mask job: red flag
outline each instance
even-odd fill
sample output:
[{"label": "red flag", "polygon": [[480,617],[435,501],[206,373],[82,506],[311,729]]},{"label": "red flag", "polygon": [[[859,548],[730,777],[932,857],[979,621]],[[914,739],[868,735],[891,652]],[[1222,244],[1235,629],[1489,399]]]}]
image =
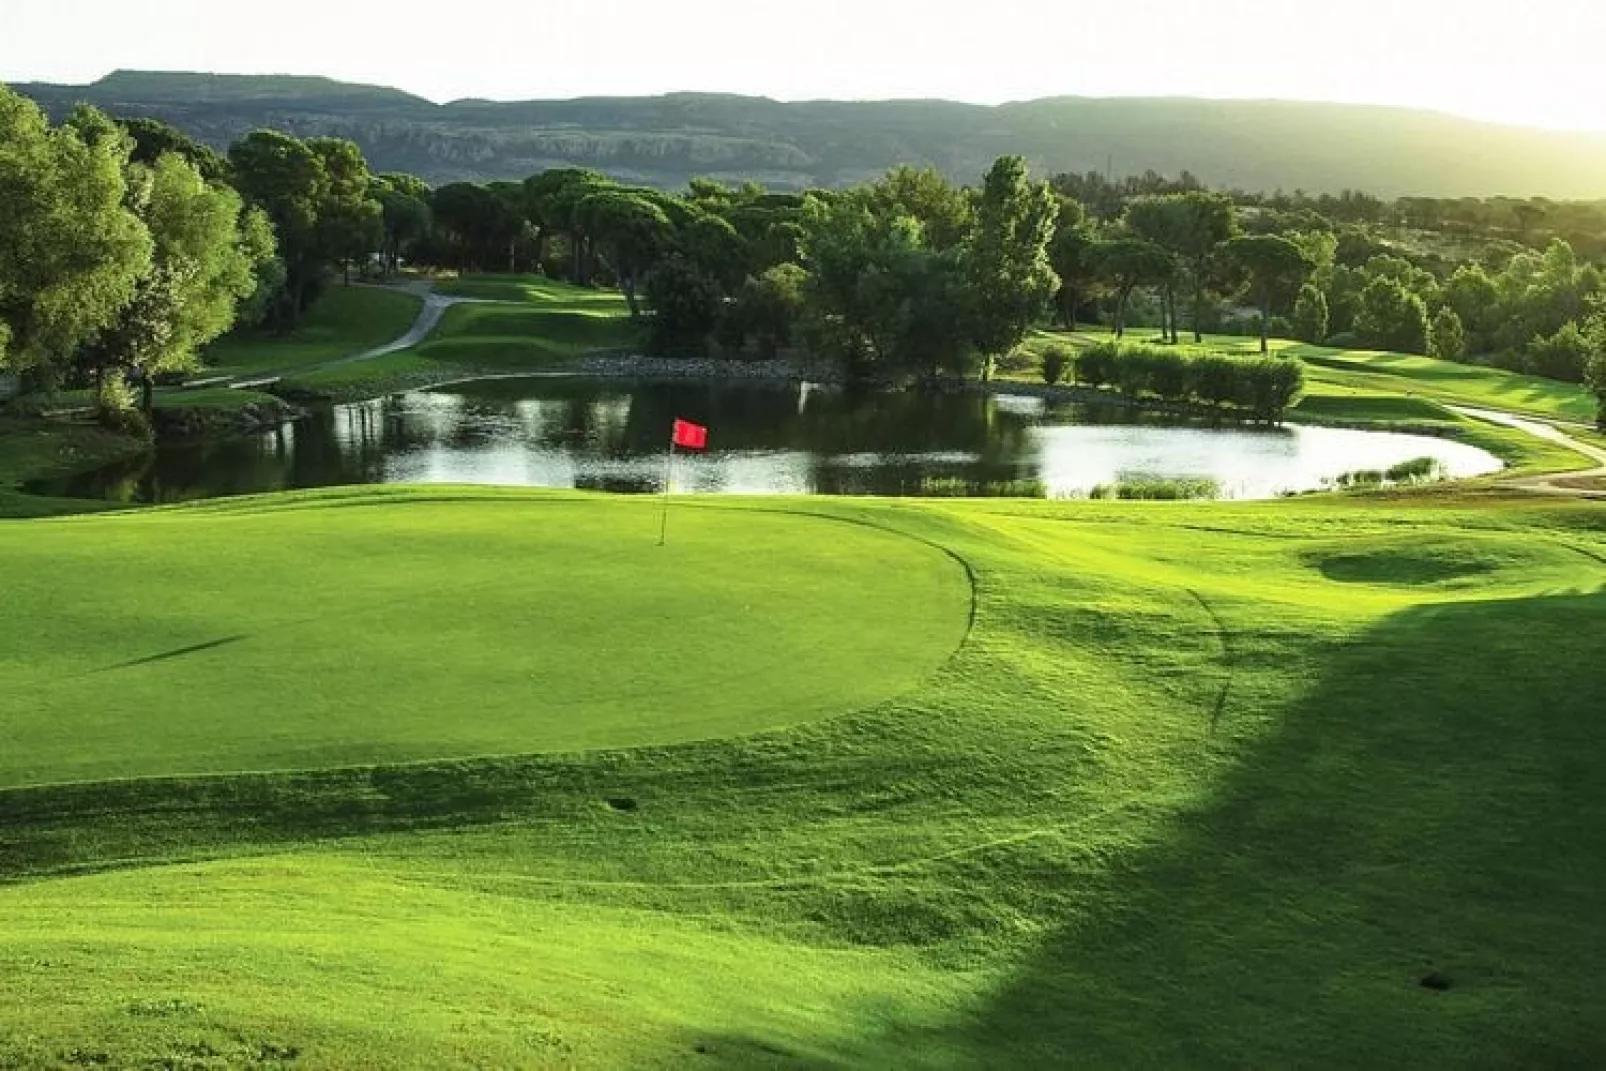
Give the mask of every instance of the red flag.
[{"label": "red flag", "polygon": [[707,427],[679,419],[676,419],[673,426],[673,435],[672,440],[675,446],[692,450],[705,450],[707,443]]}]

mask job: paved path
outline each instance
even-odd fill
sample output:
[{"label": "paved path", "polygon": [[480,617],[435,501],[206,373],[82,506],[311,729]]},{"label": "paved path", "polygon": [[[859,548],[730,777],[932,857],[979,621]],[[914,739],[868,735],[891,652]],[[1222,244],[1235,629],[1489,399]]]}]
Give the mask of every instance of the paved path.
[{"label": "paved path", "polygon": [[271,385],[286,377],[318,371],[370,360],[413,347],[426,339],[435,329],[447,309],[455,305],[469,303],[504,303],[489,299],[458,297],[438,294],[433,291],[433,284],[426,280],[399,284],[357,284],[409,293],[421,298],[422,304],[418,316],[407,332],[392,342],[360,353],[277,372],[260,373],[237,378],[192,381],[185,386],[215,385],[243,389],[258,388]]},{"label": "paved path", "polygon": [[1606,486],[1599,490],[1585,488],[1574,483],[1594,479],[1606,481],[1606,450],[1581,441],[1567,434],[1555,423],[1524,417],[1501,411],[1451,405],[1447,407],[1460,414],[1513,428],[1560,445],[1584,455],[1597,462],[1597,467],[1591,469],[1506,480],[1505,485],[1539,493],[1576,497],[1606,499]]}]

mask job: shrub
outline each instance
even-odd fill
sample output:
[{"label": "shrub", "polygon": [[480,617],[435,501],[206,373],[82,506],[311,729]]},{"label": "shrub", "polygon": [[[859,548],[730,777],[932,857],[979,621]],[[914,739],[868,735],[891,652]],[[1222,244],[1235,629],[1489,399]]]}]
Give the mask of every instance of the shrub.
[{"label": "shrub", "polygon": [[1193,366],[1194,362],[1180,353],[1170,350],[1155,350],[1143,355],[1148,367],[1148,388],[1162,399],[1169,401],[1185,401],[1192,393],[1195,379]]},{"label": "shrub", "polygon": [[1294,306],[1292,318],[1293,336],[1307,343],[1319,344],[1327,335],[1330,318],[1330,311],[1326,296],[1321,290],[1308,282],[1301,290]]},{"label": "shrub", "polygon": [[1083,350],[1077,357],[1075,371],[1077,382],[1096,389],[1113,382],[1116,367],[1120,359],[1120,348],[1114,343],[1100,343]]},{"label": "shrub", "polygon": [[1354,489],[1373,488],[1381,486],[1385,479],[1385,473],[1381,470],[1357,470],[1339,475],[1331,482],[1339,488],[1347,490]]},{"label": "shrub", "polygon": [[1244,374],[1246,381],[1248,407],[1258,419],[1268,422],[1277,422],[1302,394],[1304,385],[1303,365],[1296,360],[1280,358],[1262,358],[1245,362]]},{"label": "shrub", "polygon": [[1389,468],[1384,474],[1387,481],[1394,483],[1416,483],[1429,482],[1443,478],[1445,468],[1437,459],[1424,456],[1403,462]]},{"label": "shrub", "polygon": [[1296,360],[1277,358],[1235,359],[1220,355],[1190,356],[1176,350],[1145,346],[1102,344],[1084,350],[1077,361],[1077,379],[1094,388],[1108,383],[1131,398],[1148,393],[1169,401],[1193,400],[1213,406],[1233,406],[1250,412],[1258,420],[1277,423],[1303,392],[1304,366]]},{"label": "shrub", "polygon": [[1462,321],[1454,310],[1447,306],[1439,311],[1432,323],[1430,346],[1431,355],[1443,360],[1458,361],[1464,356],[1466,347],[1466,335]]},{"label": "shrub", "polygon": [[1525,349],[1527,370],[1533,374],[1574,383],[1584,383],[1585,368],[1596,350],[1592,341],[1576,323],[1568,323],[1552,336],[1534,338]]},{"label": "shrub", "polygon": [[1068,358],[1064,350],[1057,346],[1051,346],[1042,354],[1041,370],[1042,378],[1046,384],[1053,385],[1059,383],[1064,376],[1068,363]]},{"label": "shrub", "polygon": [[1194,359],[1194,395],[1203,403],[1219,406],[1231,404],[1235,400],[1240,374],[1239,361],[1220,355],[1207,355]]},{"label": "shrub", "polygon": [[1213,499],[1221,497],[1220,483],[1212,478],[1200,477],[1170,478],[1138,476],[1120,480],[1114,484],[1098,485],[1090,493],[1090,497],[1096,499],[1167,501]]}]

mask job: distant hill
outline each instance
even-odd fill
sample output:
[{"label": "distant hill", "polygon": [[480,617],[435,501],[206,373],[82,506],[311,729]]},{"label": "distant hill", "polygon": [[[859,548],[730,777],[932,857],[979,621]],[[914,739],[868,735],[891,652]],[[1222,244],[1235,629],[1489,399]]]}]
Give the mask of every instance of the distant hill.
[{"label": "distant hill", "polygon": [[117,115],[154,115],[219,148],[255,128],[273,127],[303,136],[334,135],[356,140],[379,171],[410,171],[433,182],[518,178],[557,165],[595,166],[622,180],[673,188],[700,174],[728,180],[752,179],[778,189],[851,184],[900,163],[934,166],[958,180],[974,181],[999,154],[1020,153],[1041,173],[1114,169],[1116,174],[1190,171],[1212,186],[1332,192],[1351,187],[1380,195],[1606,197],[1606,136],[1556,133],[1481,123],[1442,114],[1393,108],[1271,101],[1055,98],[991,107],[936,101],[782,103],[761,98],[701,94],[507,103],[468,100],[441,105],[399,91],[312,78],[117,72],[90,86],[15,85],[58,117],[80,100]]}]

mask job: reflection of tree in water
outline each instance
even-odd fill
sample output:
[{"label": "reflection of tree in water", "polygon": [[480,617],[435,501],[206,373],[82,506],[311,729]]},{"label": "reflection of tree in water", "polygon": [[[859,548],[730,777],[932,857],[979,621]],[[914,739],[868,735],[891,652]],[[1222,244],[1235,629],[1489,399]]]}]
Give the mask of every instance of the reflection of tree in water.
[{"label": "reflection of tree in water", "polygon": [[1148,422],[1121,408],[1048,407],[972,394],[854,391],[800,384],[602,381],[557,377],[464,384],[437,393],[398,395],[359,405],[317,408],[307,419],[273,432],[194,446],[174,447],[85,476],[33,488],[46,492],[152,503],[290,488],[383,482],[402,456],[425,460],[436,451],[452,454],[452,466],[472,478],[479,455],[517,449],[572,458],[577,486],[612,491],[655,491],[671,424],[678,416],[711,427],[710,454],[687,462],[681,479],[686,488],[813,489],[823,493],[920,495],[932,479],[979,491],[1037,476],[1041,462],[1034,424]]}]

